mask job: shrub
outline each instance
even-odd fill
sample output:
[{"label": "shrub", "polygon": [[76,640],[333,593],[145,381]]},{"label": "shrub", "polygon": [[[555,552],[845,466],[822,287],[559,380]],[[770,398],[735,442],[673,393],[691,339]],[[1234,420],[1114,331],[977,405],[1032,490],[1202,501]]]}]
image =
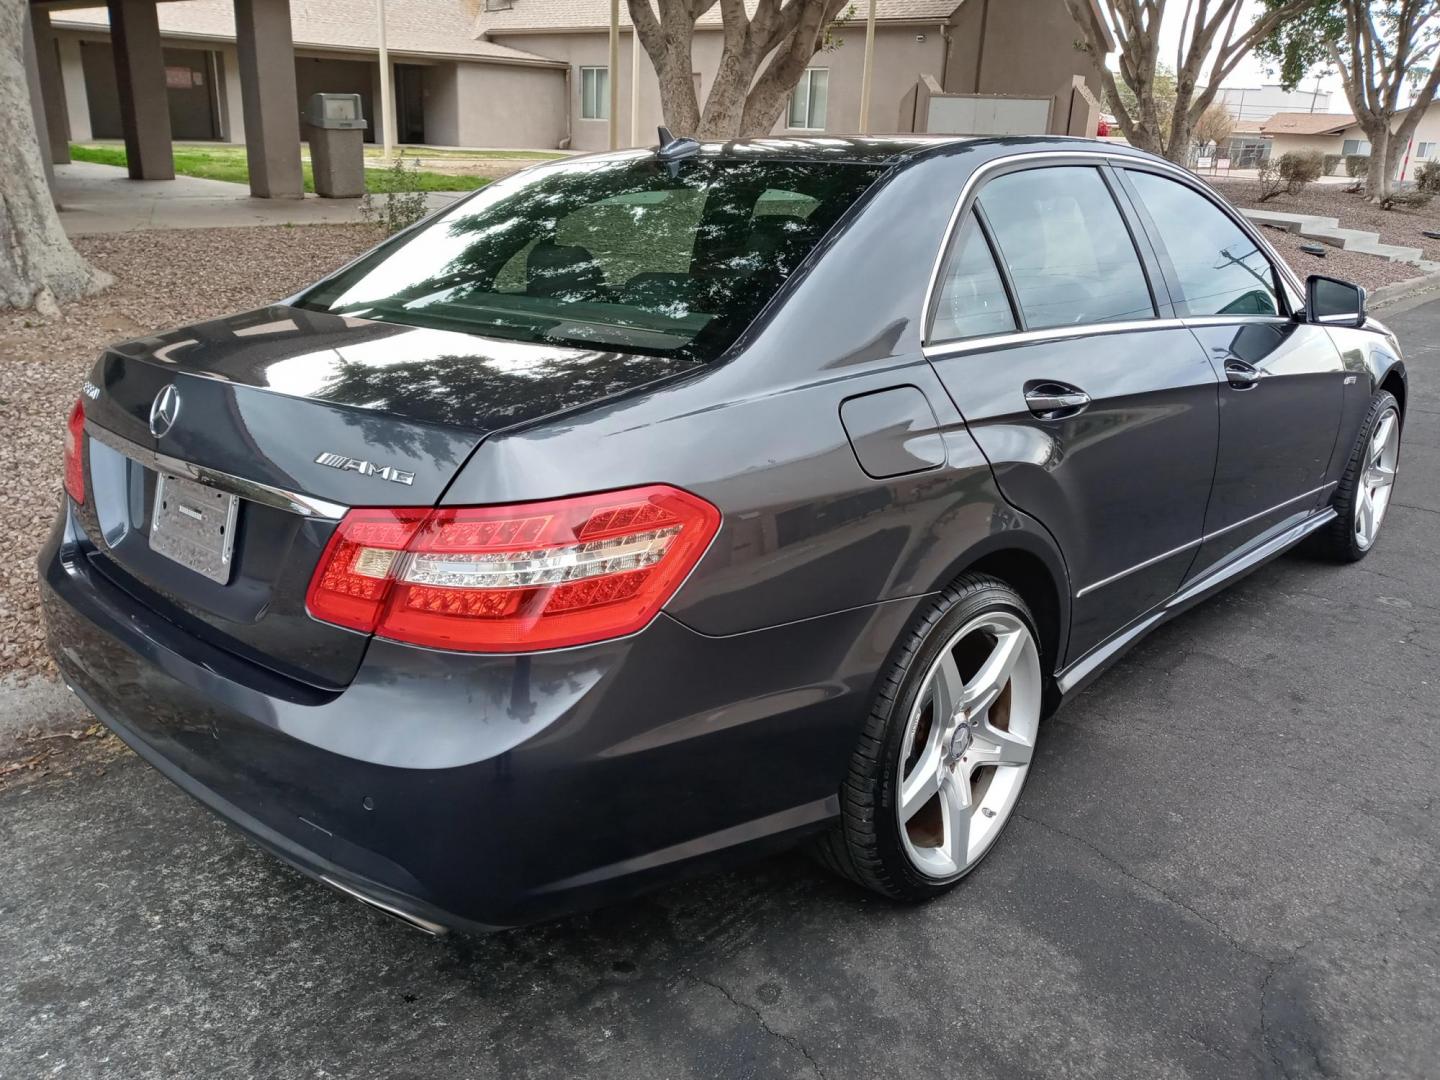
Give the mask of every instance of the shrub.
[{"label": "shrub", "polygon": [[1368,173],[1370,159],[1368,155],[1346,155],[1345,160],[1346,172],[1349,177],[1356,179],[1364,179]]},{"label": "shrub", "polygon": [[1260,201],[1264,202],[1276,197],[1283,192],[1292,195],[1298,194],[1311,182],[1319,178],[1324,168],[1324,156],[1318,151],[1292,151],[1262,163],[1259,168],[1259,178],[1261,189]]},{"label": "shrub", "polygon": [[385,193],[377,195],[367,191],[360,202],[360,216],[366,223],[383,228],[387,235],[399,232],[421,220],[429,212],[425,191],[419,191],[418,166],[408,164],[402,151],[383,174],[383,179],[377,184]]},{"label": "shrub", "polygon": [[1344,160],[1344,156],[1339,154],[1326,154],[1324,157],[1324,175],[1328,176],[1335,175],[1340,167]]},{"label": "shrub", "polygon": [[1431,193],[1440,193],[1440,161],[1433,160],[1424,162],[1416,172],[1416,183],[1419,191]]},{"label": "shrub", "polygon": [[1287,152],[1280,157],[1279,170],[1281,178],[1287,182],[1291,194],[1297,194],[1307,184],[1320,178],[1324,170],[1324,154],[1315,150]]}]

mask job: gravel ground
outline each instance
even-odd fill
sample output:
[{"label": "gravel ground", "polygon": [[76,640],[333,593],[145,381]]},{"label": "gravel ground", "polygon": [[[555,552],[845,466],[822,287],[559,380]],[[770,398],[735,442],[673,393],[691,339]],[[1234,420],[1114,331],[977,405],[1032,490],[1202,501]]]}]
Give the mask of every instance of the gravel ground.
[{"label": "gravel ground", "polygon": [[88,236],[76,241],[81,252],[114,275],[119,283],[106,293],[69,307],[59,320],[48,322],[30,313],[0,312],[0,357],[7,375],[6,389],[0,390],[0,424],[7,433],[0,445],[0,470],[9,484],[0,520],[0,675],[27,676],[53,674],[43,643],[34,578],[34,557],[51,522],[60,490],[64,420],[82,381],[101,348],[109,342],[265,304],[324,274],[373,245],[378,235],[365,225],[154,231]]},{"label": "gravel ground", "polygon": [[1255,181],[1204,177],[1237,206],[1252,209],[1260,208],[1289,213],[1311,214],[1337,218],[1341,227],[1378,232],[1382,242],[1421,248],[1426,259],[1440,260],[1440,242],[1422,235],[1423,230],[1440,231],[1440,198],[1420,210],[1398,208],[1387,211],[1365,201],[1363,195],[1346,193],[1346,185],[1309,184],[1299,195],[1282,194],[1264,204],[1259,201],[1259,184]]},{"label": "gravel ground", "polygon": [[1417,267],[1409,264],[1392,262],[1375,256],[1352,252],[1326,246],[1326,256],[1322,258],[1301,251],[1300,244],[1314,242],[1302,240],[1299,236],[1280,229],[1265,228],[1262,233],[1303,279],[1314,272],[1357,283],[1369,291],[1384,285],[1417,277],[1423,272]]}]

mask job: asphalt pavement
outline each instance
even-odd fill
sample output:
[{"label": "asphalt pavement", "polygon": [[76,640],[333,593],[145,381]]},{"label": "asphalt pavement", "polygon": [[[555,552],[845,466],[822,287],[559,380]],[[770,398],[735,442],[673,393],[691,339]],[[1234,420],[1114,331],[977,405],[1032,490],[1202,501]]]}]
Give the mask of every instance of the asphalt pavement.
[{"label": "asphalt pavement", "polygon": [[924,907],[898,908],[833,879],[796,854],[561,923],[480,938],[427,939],[303,878],[252,847],[130,755],[0,792],[0,1077],[572,1077],[661,1078],[1198,1077],[1434,1077],[1440,1074],[1440,663],[1440,389],[1440,300],[1385,317],[1401,335],[1411,372],[1411,400],[1396,494],[1382,539],[1366,562],[1343,569],[1291,554],[1154,634],[1046,726],[1020,814],[990,859],[954,892]]}]

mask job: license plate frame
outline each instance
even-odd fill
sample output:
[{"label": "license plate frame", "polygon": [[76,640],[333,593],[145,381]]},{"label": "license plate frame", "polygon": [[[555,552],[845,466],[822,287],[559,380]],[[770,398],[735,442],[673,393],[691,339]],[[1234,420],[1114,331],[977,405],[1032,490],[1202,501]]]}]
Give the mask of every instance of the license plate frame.
[{"label": "license plate frame", "polygon": [[159,472],[157,478],[149,535],[151,550],[221,585],[228,584],[233,568],[232,560],[240,500],[238,496],[174,474]]}]

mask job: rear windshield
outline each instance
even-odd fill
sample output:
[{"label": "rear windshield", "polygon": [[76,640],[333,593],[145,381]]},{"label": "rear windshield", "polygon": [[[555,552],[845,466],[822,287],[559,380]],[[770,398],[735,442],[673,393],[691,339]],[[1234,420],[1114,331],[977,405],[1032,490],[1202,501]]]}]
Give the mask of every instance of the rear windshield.
[{"label": "rear windshield", "polygon": [[583,160],[542,168],[500,181],[413,234],[383,248],[305,293],[297,305],[338,314],[530,341],[711,360],[729,346],[838,218],[883,171],[883,167],[853,164],[695,159],[666,166],[649,153],[642,158]]}]

